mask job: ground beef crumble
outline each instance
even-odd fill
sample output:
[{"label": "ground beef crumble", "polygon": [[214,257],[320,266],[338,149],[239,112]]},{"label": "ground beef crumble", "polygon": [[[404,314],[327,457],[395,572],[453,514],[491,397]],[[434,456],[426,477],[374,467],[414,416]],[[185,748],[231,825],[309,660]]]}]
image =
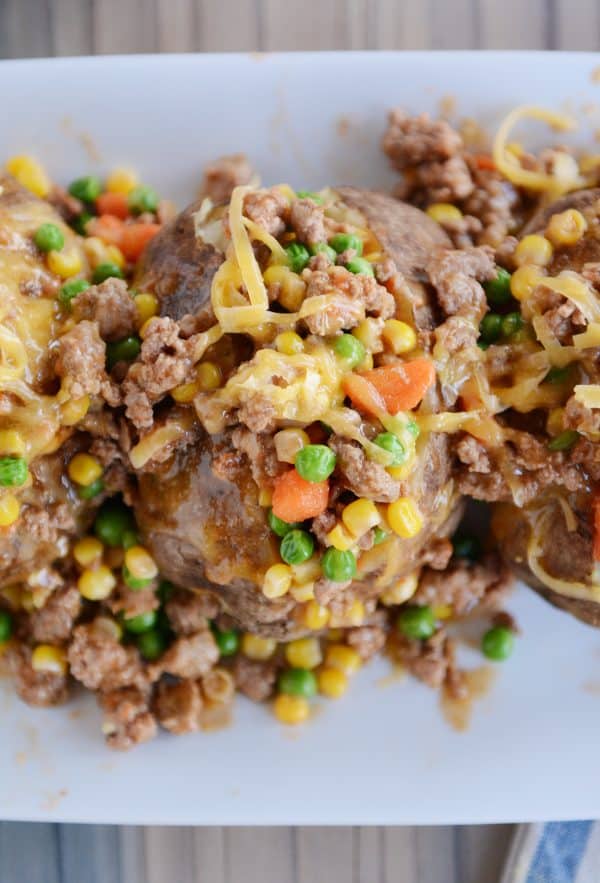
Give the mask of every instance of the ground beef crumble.
[{"label": "ground beef crumble", "polygon": [[241,153],[220,157],[205,167],[203,181],[200,189],[199,198],[210,198],[214,204],[226,203],[229,199],[235,187],[249,184],[256,175],[247,157]]},{"label": "ground beef crumble", "polygon": [[127,283],[123,280],[112,277],[98,285],[94,285],[83,291],[72,300],[72,307],[73,315],[76,321],[87,320],[97,323],[100,336],[107,341],[120,340],[135,331],[137,320],[137,309],[134,301],[128,290]]},{"label": "ground beef crumble", "polygon": [[106,346],[99,333],[97,323],[87,320],[82,320],[58,339],[58,355],[55,368],[57,374],[62,380],[62,386],[74,400],[87,395],[101,395],[110,406],[117,407],[120,403],[120,394],[118,389],[107,377],[105,368]]},{"label": "ground beef crumble", "polygon": [[148,698],[146,693],[136,688],[117,689],[99,696],[99,702],[104,714],[104,721],[102,727],[108,746],[117,750],[127,750],[134,746],[148,741],[155,737],[157,730],[156,721],[148,706]]},{"label": "ground beef crumble", "polygon": [[363,449],[358,443],[334,435],[329,438],[329,445],[335,452],[337,456],[337,468],[344,483],[358,497],[362,497],[379,502],[392,502],[399,497],[401,485],[398,481],[394,480],[383,466],[367,459]]}]

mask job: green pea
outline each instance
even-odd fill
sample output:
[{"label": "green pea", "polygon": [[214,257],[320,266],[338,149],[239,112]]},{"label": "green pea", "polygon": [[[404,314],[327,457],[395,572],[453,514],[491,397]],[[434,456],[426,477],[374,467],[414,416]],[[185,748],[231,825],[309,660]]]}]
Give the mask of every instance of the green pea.
[{"label": "green pea", "polygon": [[124,628],[130,633],[139,635],[153,628],[156,624],[157,616],[156,611],[152,610],[137,615],[128,619],[124,617],[123,622]]},{"label": "green pea", "polygon": [[477,341],[477,345],[480,349],[484,351],[488,349],[490,344],[486,342],[481,339]]},{"label": "green pea", "polygon": [[564,451],[568,450],[576,443],[580,436],[578,432],[574,430],[568,429],[558,435],[548,442],[547,446],[550,451],[555,452]]},{"label": "green pea", "polygon": [[135,545],[139,544],[139,538],[137,532],[134,530],[127,530],[123,533],[121,545],[124,549],[128,549]]},{"label": "green pea", "polygon": [[280,693],[311,698],[316,695],[317,689],[317,683],[315,675],[311,670],[299,668],[286,669],[279,675],[278,682],[278,689]]},{"label": "green pea", "polygon": [[338,253],[342,253],[347,250],[352,249],[356,252],[357,256],[363,255],[363,242],[360,237],[354,234],[344,233],[338,233],[331,237],[328,244]]},{"label": "green pea", "polygon": [[503,268],[499,268],[497,274],[496,278],[484,282],[483,285],[487,298],[489,304],[495,307],[505,305],[510,302],[512,296],[510,288],[511,274]]},{"label": "green pea", "polygon": [[0,644],[6,643],[12,635],[13,625],[12,617],[8,611],[0,610]]},{"label": "green pea", "polygon": [[153,580],[152,578],[135,578],[124,564],[122,570],[122,577],[127,586],[134,591],[142,590],[152,584]]},{"label": "green pea", "polygon": [[354,274],[362,274],[374,277],[374,270],[372,264],[362,257],[356,257],[345,264],[347,270],[348,270]]},{"label": "green pea", "polygon": [[138,336],[130,336],[121,340],[113,342],[109,342],[106,347],[107,366],[109,371],[119,362],[123,361],[127,362],[131,362],[135,360],[141,351],[141,342]]},{"label": "green pea", "polygon": [[68,188],[70,194],[80,200],[87,203],[94,202],[98,197],[102,191],[102,184],[99,178],[92,176],[84,176],[73,181]]},{"label": "green pea", "polygon": [[514,636],[511,630],[502,626],[497,626],[488,630],[483,636],[481,645],[483,654],[489,659],[493,661],[504,661],[511,655],[514,647]]},{"label": "green pea", "polygon": [[280,547],[280,554],[283,561],[288,564],[293,565],[300,564],[310,558],[314,551],[314,539],[308,532],[298,529],[294,529],[287,533],[282,540]]},{"label": "green pea", "polygon": [[86,227],[89,222],[94,216],[93,214],[87,211],[82,211],[72,222],[71,220],[70,225],[79,235],[85,236],[87,231],[86,232]]},{"label": "green pea", "polygon": [[71,306],[71,302],[76,296],[90,287],[90,283],[83,279],[72,279],[62,285],[59,292],[59,300],[63,306],[70,308]]},{"label": "green pea", "polygon": [[334,345],[334,349],[337,355],[347,362],[350,369],[358,366],[364,361],[366,354],[366,348],[358,338],[351,334],[342,334],[336,338]]},{"label": "green pea", "polygon": [[65,243],[64,236],[60,228],[56,225],[52,223],[43,223],[36,231],[34,235],[34,241],[39,250],[43,252],[58,251],[62,249]]},{"label": "green pea", "polygon": [[502,319],[502,323],[501,330],[504,337],[509,338],[515,335],[523,327],[523,320],[521,314],[518,312],[512,312],[505,315]]},{"label": "green pea", "polygon": [[159,199],[158,195],[154,189],[148,186],[140,185],[132,189],[128,195],[128,205],[132,214],[139,214],[149,212],[155,212],[158,207]]},{"label": "green pea", "polygon": [[165,604],[171,597],[173,593],[175,587],[170,581],[166,580],[161,580],[158,587],[157,591],[157,595],[161,603],[161,604]]},{"label": "green pea", "polygon": [[556,366],[550,369],[544,379],[545,382],[557,385],[565,383],[569,378],[573,367],[569,365],[561,368]]},{"label": "green pea", "polygon": [[139,635],[136,642],[139,651],[143,658],[148,661],[154,661],[160,657],[166,648],[167,642],[167,638],[162,632],[157,629],[151,629]]},{"label": "green pea", "polygon": [[301,190],[296,192],[297,198],[302,199],[310,199],[317,204],[323,204],[324,200],[319,194],[312,191]]},{"label": "green pea", "polygon": [[328,446],[320,444],[309,444],[300,449],[296,456],[294,465],[299,475],[307,481],[317,483],[324,481],[329,477],[335,468],[336,460],[336,455]]},{"label": "green pea", "polygon": [[398,617],[397,624],[398,631],[406,637],[417,640],[425,640],[431,637],[436,630],[435,618],[431,607],[427,606],[408,605],[402,609]]},{"label": "green pea", "polygon": [[496,341],[500,338],[502,331],[502,324],[503,320],[500,315],[493,313],[489,313],[481,320],[480,327],[480,332],[481,338],[485,343],[490,344]]},{"label": "green pea", "polygon": [[300,243],[294,242],[285,248],[289,265],[292,271],[299,274],[307,266],[310,256],[308,249]]},{"label": "green pea", "polygon": [[0,486],[7,487],[14,487],[21,486],[26,482],[28,475],[28,470],[27,463],[24,458],[18,457],[0,457]]},{"label": "green pea", "polygon": [[92,280],[94,284],[100,284],[109,278],[117,278],[121,279],[124,278],[124,274],[117,264],[110,262],[103,262],[94,269],[92,276]]},{"label": "green pea", "polygon": [[113,498],[104,502],[97,513],[94,524],[94,531],[97,537],[106,545],[113,547],[117,547],[122,545],[124,533],[135,529],[135,523],[131,512],[119,498]]},{"label": "green pea", "polygon": [[328,257],[332,263],[335,263],[337,255],[334,249],[329,246],[326,242],[320,242],[309,246],[309,251],[311,255],[316,255],[320,253],[324,253]]},{"label": "green pea", "polygon": [[78,486],[77,492],[80,499],[89,500],[97,496],[104,491],[104,483],[101,477],[99,478],[87,486]]},{"label": "green pea", "polygon": [[479,539],[472,535],[458,533],[452,538],[453,552],[454,556],[458,558],[463,558],[472,560],[476,560],[480,557],[481,551],[481,545]]},{"label": "green pea", "polygon": [[288,523],[279,518],[273,513],[271,508],[267,516],[268,523],[272,531],[279,537],[285,537],[290,531],[299,526],[297,523]]},{"label": "green pea", "polygon": [[373,443],[392,454],[393,458],[389,466],[397,466],[403,464],[407,458],[407,452],[405,446],[397,436],[390,432],[383,432],[376,436]]},{"label": "green pea", "polygon": [[334,548],[328,548],[323,555],[321,559],[321,566],[324,576],[328,579],[334,582],[345,582],[352,579],[356,574],[357,567],[355,555],[349,550],[345,551],[341,551]]},{"label": "green pea", "polygon": [[376,526],[373,531],[373,541],[374,545],[378,545],[385,541],[388,538],[389,534],[379,526]]},{"label": "green pea", "polygon": [[240,641],[238,632],[234,629],[222,630],[213,624],[211,627],[221,657],[227,657],[235,655],[239,648]]}]

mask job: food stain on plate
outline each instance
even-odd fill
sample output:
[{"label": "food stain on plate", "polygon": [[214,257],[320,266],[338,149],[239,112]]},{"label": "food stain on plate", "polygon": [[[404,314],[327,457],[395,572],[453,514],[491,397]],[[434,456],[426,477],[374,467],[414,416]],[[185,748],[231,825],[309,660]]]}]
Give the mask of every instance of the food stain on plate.
[{"label": "food stain on plate", "polygon": [[41,806],[43,810],[50,812],[54,811],[60,803],[68,794],[68,788],[62,788],[55,791],[47,792]]},{"label": "food stain on plate", "polygon": [[387,688],[395,685],[405,679],[407,674],[406,668],[401,664],[394,662],[392,665],[392,671],[388,674],[378,679],[375,683],[376,687],[381,688]]},{"label": "food stain on plate", "polygon": [[63,131],[66,135],[79,141],[85,153],[90,161],[96,163],[101,163],[101,153],[96,143],[90,133],[77,130],[71,117],[66,115],[61,120],[60,124]]},{"label": "food stain on plate", "polygon": [[488,694],[492,686],[496,673],[490,666],[484,666],[464,672],[464,694],[457,696],[452,694],[447,686],[443,687],[440,693],[440,704],[443,716],[447,723],[454,729],[458,731],[465,731],[470,723],[475,702]]}]

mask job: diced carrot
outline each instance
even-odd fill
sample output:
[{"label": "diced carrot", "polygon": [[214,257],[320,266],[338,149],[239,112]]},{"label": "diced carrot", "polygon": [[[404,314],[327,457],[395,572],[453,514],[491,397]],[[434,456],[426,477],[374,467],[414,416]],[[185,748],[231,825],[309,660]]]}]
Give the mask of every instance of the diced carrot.
[{"label": "diced carrot", "polygon": [[600,494],[597,492],[592,504],[593,508],[594,520],[593,547],[593,556],[595,561],[600,561]]},{"label": "diced carrot", "polygon": [[104,214],[90,220],[85,228],[88,235],[97,237],[108,244],[115,245],[120,247],[123,230],[125,225],[122,220],[111,214]]},{"label": "diced carrot", "polygon": [[148,242],[158,233],[161,228],[160,224],[152,223],[134,223],[136,224],[125,225],[123,229],[120,243],[120,247],[126,259],[130,261],[136,261],[140,256]]},{"label": "diced carrot", "polygon": [[118,218],[124,220],[129,216],[129,211],[127,195],[123,193],[104,192],[96,200],[96,207],[99,215],[109,214]]},{"label": "diced carrot", "polygon": [[386,411],[386,403],[381,395],[372,383],[363,376],[351,373],[344,376],[342,383],[344,391],[357,409],[372,416],[376,416],[381,413]]},{"label": "diced carrot", "polygon": [[475,162],[478,168],[481,170],[495,171],[496,167],[493,158],[490,154],[485,153],[475,154]]},{"label": "diced carrot", "polygon": [[419,404],[427,391],[435,381],[435,368],[433,362],[427,358],[418,358],[399,364],[381,367],[364,372],[362,376],[374,387],[385,402],[386,410],[391,414],[395,414],[401,411],[410,410]]},{"label": "diced carrot", "polygon": [[329,495],[329,481],[315,483],[309,482],[302,478],[294,468],[278,477],[275,481],[272,497],[272,510],[277,517],[288,523],[297,522],[320,515],[327,508]]}]

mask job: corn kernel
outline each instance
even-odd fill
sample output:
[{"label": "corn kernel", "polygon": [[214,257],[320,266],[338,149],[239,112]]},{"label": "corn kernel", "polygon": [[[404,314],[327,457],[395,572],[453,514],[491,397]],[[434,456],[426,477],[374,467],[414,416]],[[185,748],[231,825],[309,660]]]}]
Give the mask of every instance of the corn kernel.
[{"label": "corn kernel", "polygon": [[220,367],[216,364],[212,362],[204,362],[199,364],[196,370],[196,374],[198,385],[201,391],[210,391],[220,387],[222,380],[222,373]]},{"label": "corn kernel", "polygon": [[329,668],[337,669],[346,675],[350,675],[356,672],[362,666],[362,660],[357,651],[353,648],[343,644],[332,644],[327,649],[325,657],[325,665]]},{"label": "corn kernel", "polygon": [[51,189],[51,182],[43,167],[33,157],[26,155],[19,155],[11,157],[5,165],[9,173],[14,176],[21,185],[39,197],[43,198],[47,196]]},{"label": "corn kernel", "polygon": [[343,524],[339,523],[326,535],[327,543],[340,551],[346,551],[352,548],[356,543],[356,537],[347,530]]},{"label": "corn kernel", "polygon": [[5,430],[0,430],[0,454],[5,455],[10,455],[23,456],[26,449],[25,442],[22,435],[15,430],[7,429]]},{"label": "corn kernel", "polygon": [[355,599],[345,612],[344,621],[350,626],[358,626],[363,623],[366,615],[366,611],[363,603],[360,599]]},{"label": "corn kernel", "polygon": [[392,352],[398,355],[410,352],[416,347],[417,341],[416,331],[408,324],[399,320],[393,319],[389,319],[384,324],[382,336]]},{"label": "corn kernel", "polygon": [[134,298],[134,302],[136,307],[138,318],[138,322],[139,326],[143,325],[148,319],[158,314],[159,310],[159,304],[157,299],[153,294],[147,293],[139,293]]},{"label": "corn kernel", "polygon": [[307,699],[301,696],[296,696],[285,694],[280,694],[275,699],[273,708],[276,718],[282,723],[289,725],[295,725],[303,722],[308,718],[310,711],[310,707]]},{"label": "corn kernel", "polygon": [[262,591],[265,596],[270,599],[274,599],[284,596],[290,589],[292,582],[292,572],[290,567],[285,564],[274,564],[266,571],[263,582]]},{"label": "corn kernel", "polygon": [[0,497],[0,527],[6,527],[11,525],[18,520],[20,512],[20,503],[14,495],[10,494],[5,494]]},{"label": "corn kernel", "polygon": [[310,438],[304,430],[295,428],[290,428],[279,431],[274,435],[274,441],[277,458],[280,462],[294,464],[298,452],[305,446],[310,444]]},{"label": "corn kernel", "polygon": [[317,667],[322,661],[322,655],[319,641],[316,638],[308,637],[295,640],[285,645],[285,655],[288,662],[292,667],[297,668],[312,669]]},{"label": "corn kernel", "polygon": [[434,617],[438,620],[445,620],[450,619],[453,613],[453,607],[448,604],[439,604],[433,606],[433,613]]},{"label": "corn kernel", "polygon": [[134,545],[127,549],[124,556],[124,564],[128,571],[134,579],[150,580],[155,578],[158,574],[158,568],[153,558],[145,548],[139,545]]},{"label": "corn kernel", "polygon": [[107,192],[118,193],[126,195],[139,184],[139,180],[135,172],[129,169],[123,168],[116,168],[107,177],[105,184]]},{"label": "corn kernel", "polygon": [[339,698],[345,693],[348,687],[348,681],[345,673],[337,668],[326,668],[320,670],[317,676],[319,692],[323,695],[329,698]]},{"label": "corn kernel", "polygon": [[169,391],[171,396],[177,403],[191,403],[193,400],[200,391],[198,383],[194,382],[182,384]]},{"label": "corn kernel", "polygon": [[546,229],[545,234],[552,244],[557,247],[574,245],[582,238],[587,229],[587,221],[581,212],[575,209],[569,209],[563,212],[552,215]]},{"label": "corn kernel", "polygon": [[116,641],[120,641],[123,635],[123,629],[117,621],[107,616],[98,616],[93,621],[94,629],[103,632]]},{"label": "corn kernel", "polygon": [[427,207],[426,212],[428,216],[438,223],[441,224],[458,220],[463,217],[463,215],[459,208],[452,204],[448,203],[434,203]]},{"label": "corn kernel", "polygon": [[106,245],[106,253],[108,262],[113,263],[117,266],[122,270],[125,265],[125,258],[121,250],[117,246],[113,244]]},{"label": "corn kernel", "polygon": [[68,669],[67,655],[64,648],[47,644],[39,644],[33,651],[31,657],[31,665],[34,670],[40,672],[46,672],[65,675]]},{"label": "corn kernel", "polygon": [[62,405],[61,412],[61,418],[64,426],[74,426],[84,418],[89,409],[90,403],[89,395],[85,395],[77,399],[69,400]]},{"label": "corn kernel", "polygon": [[514,259],[519,267],[525,265],[545,266],[551,261],[553,253],[553,247],[551,242],[544,237],[538,234],[531,234],[524,237],[517,245],[514,254]]},{"label": "corn kernel", "polygon": [[368,371],[374,369],[374,361],[372,353],[367,352],[365,356],[359,366],[362,371]]},{"label": "corn kernel", "polygon": [[101,559],[103,554],[104,548],[102,542],[94,536],[88,536],[82,538],[76,542],[73,548],[73,556],[77,562],[82,567],[88,567]]},{"label": "corn kernel", "polygon": [[250,659],[257,661],[264,661],[272,657],[277,647],[277,642],[271,638],[266,638],[248,633],[246,633],[242,636],[241,645],[241,649],[243,654]]},{"label": "corn kernel", "polygon": [[307,602],[314,598],[314,581],[296,585],[292,584],[290,591],[290,593],[296,602],[300,603]]},{"label": "corn kernel", "polygon": [[354,537],[361,537],[371,529],[380,523],[381,517],[375,505],[372,501],[365,499],[358,499],[347,505],[342,512],[342,520],[345,526]]},{"label": "corn kernel", "polygon": [[275,345],[278,351],[287,355],[291,355],[303,352],[304,348],[304,341],[298,334],[292,331],[279,333],[275,339]]},{"label": "corn kernel", "polygon": [[65,279],[69,278],[76,275],[82,271],[83,267],[83,262],[80,254],[75,248],[61,251],[50,251],[47,256],[47,265],[51,272]]},{"label": "corn kernel", "polygon": [[321,568],[319,556],[315,555],[306,561],[296,565],[291,565],[292,575],[294,582],[299,585],[312,580],[315,580],[321,576]]},{"label": "corn kernel", "polygon": [[387,519],[392,530],[399,536],[403,538],[409,539],[417,536],[423,527],[423,519],[414,500],[408,497],[401,497],[389,505],[387,511]]},{"label": "corn kernel", "polygon": [[392,606],[404,603],[410,599],[415,593],[417,589],[419,580],[419,571],[415,571],[399,581],[393,586],[386,590],[380,597],[381,602],[386,606]]},{"label": "corn kernel", "polygon": [[259,490],[258,502],[261,507],[270,507],[272,503],[272,489],[264,487]]},{"label": "corn kernel", "polygon": [[144,340],[147,333],[153,321],[153,317],[151,317],[142,324],[138,330],[139,335],[142,340]]},{"label": "corn kernel", "polygon": [[67,471],[71,480],[81,486],[87,487],[99,479],[103,473],[103,469],[97,458],[85,453],[78,453],[70,460]]},{"label": "corn kernel", "polygon": [[[381,346],[382,324],[378,319],[368,318],[361,321],[352,331],[353,336],[361,342],[368,352],[376,352],[381,351]],[[361,368],[364,366],[361,363]]]},{"label": "corn kernel", "polygon": [[313,631],[318,631],[326,627],[329,621],[329,612],[327,608],[321,605],[314,599],[308,601],[302,615],[302,620],[305,627]]},{"label": "corn kernel", "polygon": [[564,408],[557,407],[551,410],[548,415],[546,423],[546,428],[549,435],[554,436],[558,435],[564,430],[564,415],[565,411]]},{"label": "corn kernel", "polygon": [[204,696],[211,702],[221,704],[225,704],[230,702],[235,692],[235,684],[232,676],[230,672],[224,668],[219,667],[215,667],[202,678],[202,688]]},{"label": "corn kernel", "polygon": [[544,281],[544,275],[539,267],[529,264],[524,264],[517,269],[511,276],[510,285],[511,295],[521,302],[529,298],[537,286]]},{"label": "corn kernel", "polygon": [[92,268],[96,267],[100,264],[108,261],[107,247],[103,241],[98,237],[86,237],[83,241],[83,249]]},{"label": "corn kernel", "polygon": [[274,265],[267,268],[264,274],[264,281],[267,286],[276,285],[280,286],[277,298],[278,302],[287,310],[294,312],[299,309],[306,294],[306,283],[295,273],[294,273],[287,267],[279,265]]},{"label": "corn kernel", "polygon": [[87,569],[83,571],[78,580],[78,587],[81,595],[88,600],[93,601],[103,600],[109,596],[116,585],[116,580],[114,575],[110,569],[105,565],[101,565],[93,569]]}]

